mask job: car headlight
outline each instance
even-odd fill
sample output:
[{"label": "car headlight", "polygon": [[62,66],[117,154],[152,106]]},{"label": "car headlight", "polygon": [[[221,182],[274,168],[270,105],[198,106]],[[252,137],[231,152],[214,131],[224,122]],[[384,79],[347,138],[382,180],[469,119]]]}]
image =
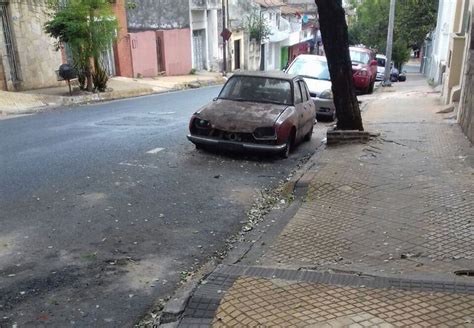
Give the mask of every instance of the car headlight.
[{"label": "car headlight", "polygon": [[319,98],[326,99],[333,99],[333,94],[331,90],[329,89],[327,89],[320,93]]},{"label": "car headlight", "polygon": [[211,128],[211,123],[208,121],[203,119],[197,118],[195,118],[194,123],[194,124],[196,128],[207,129]]},{"label": "car headlight", "polygon": [[275,139],[276,137],[276,132],[274,127],[260,127],[256,129],[255,130],[253,134],[253,135],[255,139]]}]

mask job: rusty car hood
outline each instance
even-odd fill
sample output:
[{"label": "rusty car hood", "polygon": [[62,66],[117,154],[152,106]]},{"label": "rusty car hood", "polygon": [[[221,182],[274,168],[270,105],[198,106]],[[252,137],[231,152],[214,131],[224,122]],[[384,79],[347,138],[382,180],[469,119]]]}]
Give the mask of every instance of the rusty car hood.
[{"label": "rusty car hood", "polygon": [[257,127],[266,127],[273,126],[280,114],[289,106],[269,103],[261,103],[237,101],[222,99],[218,99],[202,108],[197,112],[197,116],[211,122],[213,128],[231,132],[235,132],[252,133]]}]

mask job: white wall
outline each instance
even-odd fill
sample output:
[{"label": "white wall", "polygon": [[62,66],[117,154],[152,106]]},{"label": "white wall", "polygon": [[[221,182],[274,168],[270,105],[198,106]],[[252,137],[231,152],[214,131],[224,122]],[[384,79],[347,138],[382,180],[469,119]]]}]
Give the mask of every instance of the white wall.
[{"label": "white wall", "polygon": [[454,16],[456,3],[456,0],[440,0],[438,11],[437,25],[433,37],[433,48],[432,57],[430,62],[430,66],[428,70],[428,78],[433,80],[436,85],[442,83],[442,65],[445,65],[448,58],[450,34],[452,33]]},{"label": "white wall", "polygon": [[210,67],[214,70],[219,70],[219,53],[218,40],[219,36],[218,27],[218,18],[217,9],[212,9],[208,11],[208,23],[207,27],[208,31],[208,37],[209,57],[209,61]]}]

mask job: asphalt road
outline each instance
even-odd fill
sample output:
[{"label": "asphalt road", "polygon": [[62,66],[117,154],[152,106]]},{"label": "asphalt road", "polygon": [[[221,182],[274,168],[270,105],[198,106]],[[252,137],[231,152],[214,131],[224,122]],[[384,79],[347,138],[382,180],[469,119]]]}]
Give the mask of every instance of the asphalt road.
[{"label": "asphalt road", "polygon": [[181,272],[194,270],[210,256],[224,248],[226,239],[239,231],[256,193],[264,187],[273,187],[321,143],[322,129],[317,129],[311,142],[302,144],[288,160],[198,151],[186,139],[188,120],[193,112],[217,95],[219,88],[213,87],[79,107],[0,121],[0,327],[13,325],[26,326],[130,327],[150,309],[156,300],[170,295],[180,281]]}]

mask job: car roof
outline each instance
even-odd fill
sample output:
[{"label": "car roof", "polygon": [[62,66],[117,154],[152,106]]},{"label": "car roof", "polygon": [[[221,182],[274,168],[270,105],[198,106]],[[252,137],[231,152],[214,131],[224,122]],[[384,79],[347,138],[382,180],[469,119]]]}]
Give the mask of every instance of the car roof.
[{"label": "car roof", "polygon": [[387,57],[385,55],[381,54],[376,54],[376,58],[380,58],[387,59]]},{"label": "car roof", "polygon": [[302,79],[302,77],[298,75],[287,74],[283,72],[279,71],[239,71],[234,73],[233,73],[232,77],[237,76],[259,77],[272,78],[290,81],[292,81],[296,79]]},{"label": "car roof", "polygon": [[351,50],[353,50],[367,52],[369,53],[373,51],[371,49],[357,46],[353,46],[353,47],[348,48]]},{"label": "car roof", "polygon": [[295,60],[299,58],[311,59],[317,61],[315,60],[327,62],[327,60],[326,56],[323,56],[311,54],[299,54],[295,59]]}]

